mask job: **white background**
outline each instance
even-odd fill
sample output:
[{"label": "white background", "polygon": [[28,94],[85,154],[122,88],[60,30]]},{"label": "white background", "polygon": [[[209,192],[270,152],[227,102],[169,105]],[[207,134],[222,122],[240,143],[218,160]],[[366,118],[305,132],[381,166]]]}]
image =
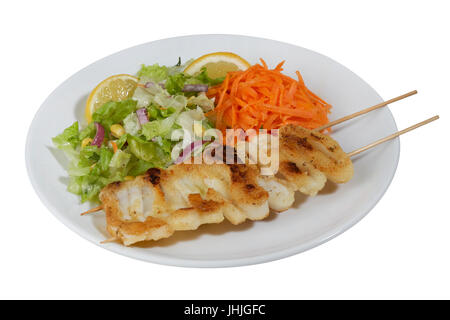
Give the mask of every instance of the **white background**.
[{"label": "white background", "polygon": [[[41,1],[4,1],[0,6],[1,49],[0,53],[1,135],[0,167],[2,171],[0,233],[0,298],[144,298],[148,299],[185,298],[235,299],[398,298],[450,298],[450,212],[448,208],[449,128],[450,47],[449,36],[450,25],[448,1],[196,1]],[[50,92],[76,71],[105,56],[128,47],[157,39],[199,33],[224,33],[250,35],[288,42],[323,53],[348,67],[364,79],[386,99],[414,89],[419,90],[419,94],[390,107],[400,129],[436,114],[441,116],[441,120],[401,137],[400,163],[392,184],[386,194],[370,214],[354,227],[328,243],[304,253],[277,261],[253,266],[222,269],[192,269],[162,266],[134,260],[113,253],[85,241],[54,218],[39,200],[28,180],[24,160],[24,147],[27,130],[36,111]]]}]

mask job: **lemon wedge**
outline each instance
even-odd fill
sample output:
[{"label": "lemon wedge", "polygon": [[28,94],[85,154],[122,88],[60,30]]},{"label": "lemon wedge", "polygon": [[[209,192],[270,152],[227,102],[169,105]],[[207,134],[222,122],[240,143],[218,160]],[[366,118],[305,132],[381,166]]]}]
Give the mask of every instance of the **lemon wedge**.
[{"label": "lemon wedge", "polygon": [[216,78],[223,77],[229,72],[241,70],[245,70],[250,67],[250,64],[244,59],[238,55],[230,52],[217,52],[204,55],[195,60],[187,66],[183,72],[189,75],[194,75],[201,71],[201,69],[205,67],[210,78]]},{"label": "lemon wedge", "polygon": [[114,75],[104,80],[97,85],[92,91],[89,96],[87,100],[85,111],[85,119],[89,124],[92,120],[92,116],[95,111],[107,102],[112,101],[121,101],[130,98],[133,94],[136,88],[138,81],[136,77],[126,74],[122,74],[118,75]]}]

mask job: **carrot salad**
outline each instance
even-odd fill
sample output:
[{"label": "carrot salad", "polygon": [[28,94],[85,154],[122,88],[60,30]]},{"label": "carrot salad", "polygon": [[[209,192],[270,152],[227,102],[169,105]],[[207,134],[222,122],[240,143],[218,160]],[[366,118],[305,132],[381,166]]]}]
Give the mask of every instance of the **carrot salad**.
[{"label": "carrot salad", "polygon": [[216,105],[215,109],[206,115],[215,118],[216,129],[223,130],[227,128],[258,129],[275,129],[287,124],[295,124],[309,129],[313,129],[328,123],[328,116],[331,106],[306,87],[299,71],[296,71],[298,81],[281,73],[284,60],[273,69],[269,69],[264,60],[260,59],[262,64],[256,64],[244,71],[229,72],[222,84],[210,88],[207,93],[208,98],[215,97]]}]

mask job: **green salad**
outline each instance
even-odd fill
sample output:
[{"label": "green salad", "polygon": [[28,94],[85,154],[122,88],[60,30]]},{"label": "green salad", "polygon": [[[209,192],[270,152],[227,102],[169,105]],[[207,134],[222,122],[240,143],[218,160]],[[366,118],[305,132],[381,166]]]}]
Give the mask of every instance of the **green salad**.
[{"label": "green salad", "polygon": [[[223,78],[211,79],[205,69],[193,76],[183,74],[184,66],[180,61],[174,66],[143,65],[137,74],[139,82],[131,98],[120,101],[110,101],[104,104],[93,113],[91,122],[83,128],[76,121],[60,134],[52,139],[55,146],[64,151],[70,161],[68,172],[70,179],[68,191],[81,196],[81,201],[96,201],[102,188],[112,182],[125,180],[144,173],[151,168],[165,168],[171,165],[188,143],[201,141],[203,130],[213,127],[204,114],[214,108],[214,101],[208,98],[205,93],[208,87],[222,82]],[[201,128],[194,128],[194,121],[201,124]],[[189,133],[189,139],[185,138]]]}]

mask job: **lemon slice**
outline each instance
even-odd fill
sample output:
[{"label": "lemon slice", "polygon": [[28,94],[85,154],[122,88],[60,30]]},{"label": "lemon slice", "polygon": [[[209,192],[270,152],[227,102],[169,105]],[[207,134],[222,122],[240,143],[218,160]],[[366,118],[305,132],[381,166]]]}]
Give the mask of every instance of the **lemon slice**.
[{"label": "lemon slice", "polygon": [[244,59],[236,54],[229,52],[216,52],[214,53],[207,54],[200,57],[191,63],[185,68],[184,73],[190,75],[194,75],[199,72],[205,67],[210,78],[216,78],[223,77],[229,72],[241,70],[245,70],[250,67],[250,64]]},{"label": "lemon slice", "polygon": [[92,120],[92,116],[95,111],[107,102],[112,101],[121,101],[130,98],[133,94],[136,88],[138,81],[136,77],[130,75],[124,74],[110,76],[98,84],[90,94],[87,100],[85,111],[85,119],[89,124]]}]

